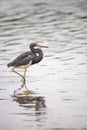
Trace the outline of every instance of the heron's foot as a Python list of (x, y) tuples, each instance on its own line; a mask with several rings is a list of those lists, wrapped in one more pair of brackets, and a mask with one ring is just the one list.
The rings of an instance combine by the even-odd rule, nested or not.
[(24, 83), (26, 81), (24, 76), (23, 78), (22, 76), (21, 82)]

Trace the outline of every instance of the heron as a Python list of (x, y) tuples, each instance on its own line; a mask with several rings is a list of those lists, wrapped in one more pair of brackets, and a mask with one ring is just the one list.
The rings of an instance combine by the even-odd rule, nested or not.
[[(30, 68), (30, 66), (40, 62), (43, 58), (43, 50), (42, 52), (41, 48), (49, 48), (46, 46), (40, 45), (36, 43), (31, 43), (30, 46), (30, 50), (32, 51), (28, 51), (21, 54), (17, 57), (11, 62), (7, 64), (8, 69), (10, 67), (12, 67), (12, 71), (21, 77), (22, 77), (22, 83), (23, 81), (22, 87), (23, 87), (25, 83), (26, 73), (29, 66)], [(24, 69), (24, 75), (21, 74), (15, 70), (16, 68), (20, 69)]]

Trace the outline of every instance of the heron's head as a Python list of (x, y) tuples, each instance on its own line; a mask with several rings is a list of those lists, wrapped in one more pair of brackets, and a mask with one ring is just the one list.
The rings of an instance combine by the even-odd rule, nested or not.
[(36, 43), (31, 43), (30, 46), (30, 48), (38, 49), (43, 48), (49, 48), (46, 46), (40, 45)]

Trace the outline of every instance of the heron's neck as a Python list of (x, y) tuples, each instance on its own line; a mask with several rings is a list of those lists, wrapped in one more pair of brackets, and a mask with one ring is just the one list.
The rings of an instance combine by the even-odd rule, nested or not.
[(36, 49), (35, 52), (34, 52), (37, 57), (39, 57), (43, 58), (43, 53), (41, 49)]
[(43, 57), (43, 53), (41, 49), (33, 49), (33, 51), (32, 51), (35, 55), (35, 59), (34, 59), (36, 63), (40, 62), (41, 61)]

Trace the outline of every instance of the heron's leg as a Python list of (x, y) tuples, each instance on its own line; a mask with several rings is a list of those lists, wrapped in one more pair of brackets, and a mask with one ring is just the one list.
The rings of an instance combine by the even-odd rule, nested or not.
[(26, 81), (25, 77), (26, 77), (27, 68), (25, 68), (24, 75), (22, 79), (23, 85), (24, 87), (24, 84), (26, 89)]
[(26, 70), (25, 68), (24, 75), (22, 75), (16, 71), (15, 70), (16, 67), (15, 67), (11, 70), (20, 76), (22, 77), (22, 83), (21, 87), (24, 87), (24, 84), (26, 89), (26, 85), (25, 78), (27, 68)]
[(24, 79), (26, 76), (27, 68), (26, 70), (25, 68), (24, 75)]
[(23, 78), (25, 77), (16, 71), (15, 70), (16, 67), (15, 67), (11, 70), (14, 72)]

